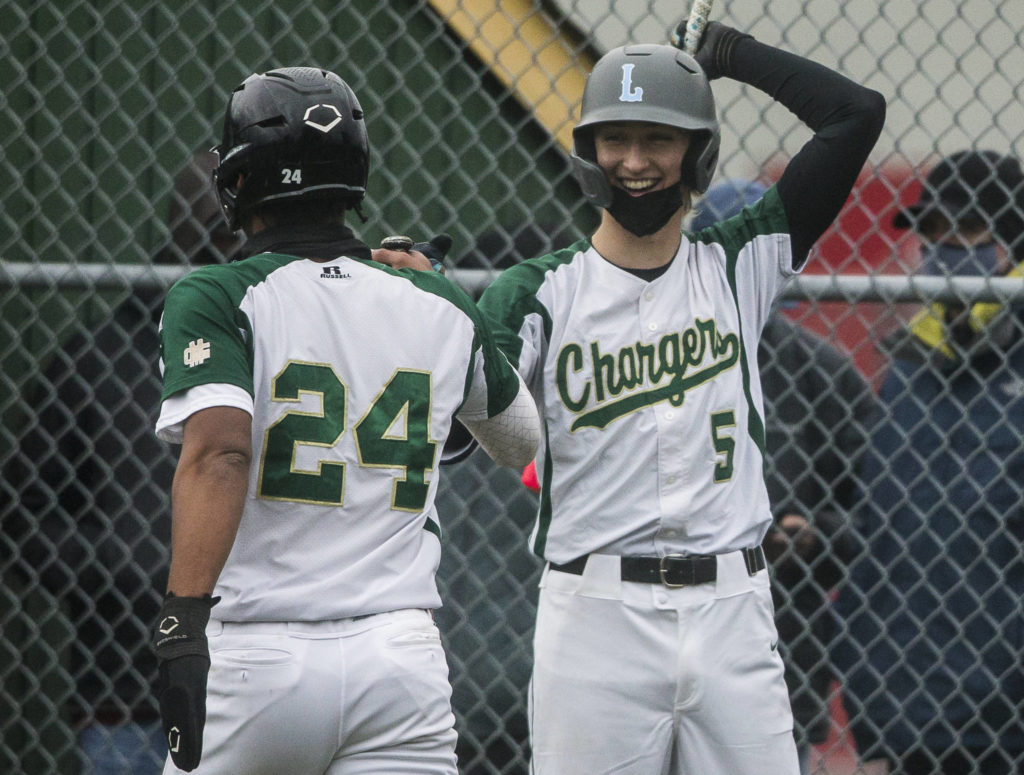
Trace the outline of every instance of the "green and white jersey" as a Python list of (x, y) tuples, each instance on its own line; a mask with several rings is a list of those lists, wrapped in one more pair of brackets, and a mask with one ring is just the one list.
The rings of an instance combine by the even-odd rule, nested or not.
[(444, 277), (433, 273), (391, 269), (375, 262), (342, 256), (326, 263), (266, 252), (237, 263), (202, 268), (179, 281), (168, 294), (160, 329), (164, 388), (157, 433), (166, 440), (180, 442), (184, 422), (194, 411), (213, 406), (236, 406), (251, 413), (253, 458), (246, 502), (237, 537), (214, 593), (222, 597), (216, 616), (229, 621), (317, 621), (409, 608), (436, 608), (440, 602), (434, 578), (439, 559), (439, 526), (434, 506), (440, 454), (454, 415), (483, 420), (504, 410), (519, 392), (519, 378), (496, 346), (473, 301)]
[(649, 283), (603, 259), (586, 241), (508, 269), (487, 289), (478, 304), (494, 325), (495, 336), (534, 394), (547, 434), (536, 464), (542, 490), (538, 518), (531, 540), (536, 553), (557, 564), (591, 553), (658, 556), (673, 553), (723, 553), (760, 544), (771, 518), (763, 475), (764, 433), (762, 398), (756, 361), (757, 342), (774, 299), (793, 270), (785, 214), (774, 187), (758, 203), (733, 218), (694, 235), (685, 235), (668, 271)]

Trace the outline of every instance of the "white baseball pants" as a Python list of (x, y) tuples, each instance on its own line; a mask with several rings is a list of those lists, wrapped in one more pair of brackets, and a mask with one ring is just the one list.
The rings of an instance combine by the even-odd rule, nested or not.
[(779, 653), (767, 570), (749, 576), (741, 552), (718, 557), (718, 581), (675, 589), (659, 584), (621, 582), (619, 557), (591, 555), (582, 576), (546, 569), (541, 581), (530, 704), (533, 773), (543, 775), (797, 775), (799, 771), (789, 700)]
[[(447, 664), (438, 631), (426, 610), (404, 610), (361, 619), (296, 623), (236, 623), (212, 621), (207, 629), (212, 658), (202, 759), (194, 774), (209, 775), (456, 775), (455, 735)], [(168, 756), (163, 774), (180, 773)]]

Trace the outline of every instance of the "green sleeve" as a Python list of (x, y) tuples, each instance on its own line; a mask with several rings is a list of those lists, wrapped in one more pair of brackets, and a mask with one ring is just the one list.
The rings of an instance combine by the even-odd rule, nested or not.
[[(568, 247), (551, 254), (528, 260), (506, 270), (483, 292), (478, 305), (493, 329), (496, 342), (517, 369), (522, 367), (523, 342), (518, 335), (528, 315), (535, 314), (541, 319), (545, 338), (549, 338), (551, 331), (551, 318), (547, 309), (537, 298), (538, 292), (551, 272), (572, 261), (575, 257), (589, 248), (588, 240), (581, 240)], [(534, 343), (539, 351), (540, 343)]]
[(706, 243), (717, 243), (722, 245), (728, 257), (734, 258), (739, 254), (743, 247), (759, 236), (771, 234), (789, 234), (789, 228), (782, 202), (776, 186), (772, 185), (756, 203), (744, 208), (732, 218), (712, 225), (694, 234), (691, 238)]
[[(496, 336), (489, 322), (473, 302), (471, 298), (460, 289), (449, 283), (458, 293), (452, 299), (471, 320), (474, 326), (474, 353), (479, 349), (483, 357), (484, 371), (488, 391), (487, 411), (489, 418), (499, 414), (513, 402), (519, 391), (519, 379), (511, 364), (496, 342)], [(470, 375), (474, 372), (471, 358)]]
[(214, 271), (198, 270), (176, 283), (168, 293), (161, 323), (160, 344), (164, 370), (163, 399), (198, 385), (218, 383), (233, 384), (254, 395), (252, 366), (253, 359), (251, 326)]

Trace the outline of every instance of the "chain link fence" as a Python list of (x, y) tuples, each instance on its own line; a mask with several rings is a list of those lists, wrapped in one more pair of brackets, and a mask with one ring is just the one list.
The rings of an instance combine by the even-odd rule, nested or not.
[[(0, 773), (76, 773), (84, 770), (90, 721), (129, 731), (147, 751), (154, 669), (147, 640), (166, 576), (169, 484), (175, 453), (151, 436), (158, 395), (155, 330), (163, 292), (178, 275), (232, 245), (203, 184), (204, 151), (216, 143), (226, 95), (250, 72), (313, 63), (336, 71), (352, 85), (366, 112), (372, 151), (366, 223), (353, 225), (370, 245), (390, 233), (453, 235), (452, 276), (475, 292), (509, 263), (567, 244), (597, 224), (570, 177), (566, 153), (584, 76), (601, 52), (629, 41), (664, 41), (687, 7), (676, 2), (599, 0), (291, 0), (249, 3), (183, 0), (170, 6), (146, 0), (0, 1), (5, 30), (0, 46), (0, 193), (0, 382), (3, 526), (0, 549)], [(965, 147), (1024, 154), (1024, 5), (1017, 0), (780, 0), (770, 3), (718, 3), (714, 17), (837, 69), (887, 95), (887, 127), (847, 206), (812, 254), (806, 276), (786, 294), (776, 331), (761, 345), (766, 385), (770, 489), (777, 510), (809, 515), (829, 549), (804, 555), (791, 547), (775, 553), (777, 603), (801, 737), (814, 745), (811, 766), (834, 775), (857, 769), (848, 723), (891, 742), (930, 714), (919, 740), (935, 748), (959, 742), (1010, 756), (1023, 750), (1021, 568), (1024, 402), (1019, 282), (917, 276), (917, 238), (891, 225), (899, 204), (915, 200), (923, 175), (939, 157)], [(447, 535), (440, 576), (446, 605), (437, 615), (449, 650), (464, 773), (526, 773), (526, 689), (538, 562), (525, 547), (536, 501), (515, 473), (475, 456), (446, 470), (439, 505)], [(790, 114), (750, 88), (720, 80), (716, 85), (724, 152), (716, 178), (773, 179), (809, 135)], [(993, 304), (976, 310), (999, 322), (999, 341), (985, 360), (947, 369), (924, 387), (909, 372), (891, 369), (894, 342), (907, 325), (920, 326), (921, 303)], [(844, 712), (837, 701), (833, 655), (844, 678), (871, 687)], [(935, 669), (915, 676), (923, 653)]]

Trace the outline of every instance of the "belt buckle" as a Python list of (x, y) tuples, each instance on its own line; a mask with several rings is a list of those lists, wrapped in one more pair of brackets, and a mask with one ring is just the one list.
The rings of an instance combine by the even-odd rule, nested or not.
[(688, 556), (684, 554), (668, 554), (660, 558), (659, 565), (659, 574), (661, 583), (668, 588), (680, 588), (686, 586), (686, 583), (675, 584), (670, 582), (667, 577), (668, 568), (666, 566), (666, 561), (677, 559), (684, 559)]

